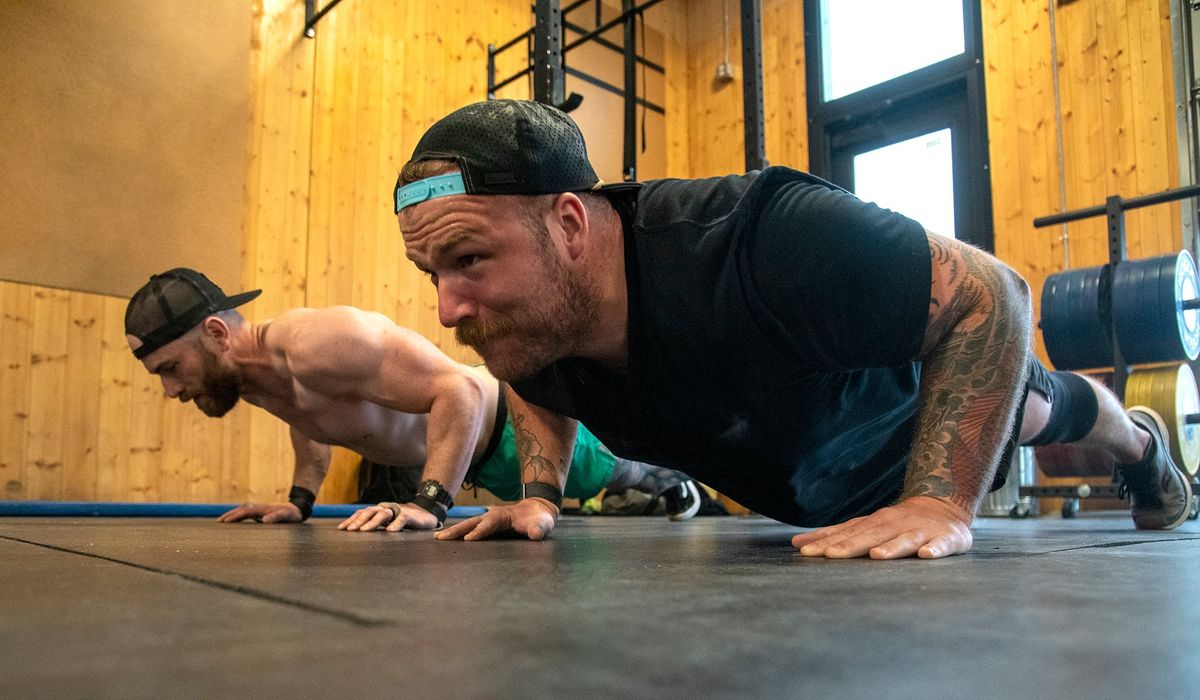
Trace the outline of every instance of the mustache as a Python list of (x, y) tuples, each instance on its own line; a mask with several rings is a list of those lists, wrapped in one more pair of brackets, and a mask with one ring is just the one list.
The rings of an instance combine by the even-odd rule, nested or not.
[(455, 326), (455, 338), (461, 344), (472, 347), (484, 344), (501, 336), (514, 332), (517, 328), (517, 324), (510, 317), (488, 322), (465, 319)]

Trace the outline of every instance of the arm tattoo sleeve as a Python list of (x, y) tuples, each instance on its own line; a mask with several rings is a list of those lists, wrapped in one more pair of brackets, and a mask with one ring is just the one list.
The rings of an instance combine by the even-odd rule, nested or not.
[(518, 457), (520, 464), (522, 482), (540, 482), (557, 485), (561, 490), (565, 485), (566, 460), (560, 456), (557, 464), (548, 457), (543, 455), (544, 448), (537, 436), (524, 425), (526, 417), (524, 413), (512, 414), (511, 420), (513, 424)]
[(921, 355), (922, 363), (918, 418), (902, 498), (924, 495), (951, 501), (972, 516), (997, 467), (1024, 386), (1032, 332), (1027, 287), (1013, 272), (987, 255), (951, 239), (929, 235), (934, 270), (929, 319)]

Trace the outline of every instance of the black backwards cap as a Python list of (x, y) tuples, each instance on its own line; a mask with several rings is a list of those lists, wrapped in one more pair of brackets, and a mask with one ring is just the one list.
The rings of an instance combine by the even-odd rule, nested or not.
[(203, 274), (187, 268), (176, 268), (151, 277), (149, 281), (134, 294), (127, 307), (125, 317), (126, 334), (137, 338), (143, 342), (133, 353), (136, 359), (142, 359), (159, 348), (184, 335), (210, 315), (245, 304), (261, 294), (260, 289), (229, 296)]
[(457, 194), (529, 195), (595, 190), (602, 192), (624, 191), (640, 187), (640, 183), (618, 183), (604, 186), (589, 162), (583, 136), (575, 122), (564, 112), (551, 106), (532, 101), (502, 99), (477, 102), (455, 111), (436, 122), (420, 139), (410, 159), (410, 163), (432, 160), (451, 160), (458, 164), (460, 172), (426, 178), (406, 185), (398, 181), (394, 192), (395, 212), (428, 199)]

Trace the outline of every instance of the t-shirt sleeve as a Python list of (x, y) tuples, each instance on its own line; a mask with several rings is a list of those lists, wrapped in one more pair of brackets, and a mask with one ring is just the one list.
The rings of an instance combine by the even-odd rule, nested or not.
[(843, 191), (803, 181), (791, 181), (769, 193), (756, 218), (748, 223), (742, 275), (757, 322), (789, 352), (813, 369), (827, 371), (896, 366), (915, 359), (921, 346), (928, 317), (931, 276), (931, 258), (926, 233), (919, 223), (897, 213), (866, 203)]

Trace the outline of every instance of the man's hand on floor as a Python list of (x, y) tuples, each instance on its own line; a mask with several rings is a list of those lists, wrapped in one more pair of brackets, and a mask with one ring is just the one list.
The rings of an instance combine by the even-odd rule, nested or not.
[(973, 540), (970, 528), (971, 517), (956, 506), (942, 500), (925, 496), (915, 496), (871, 514), (795, 536), (791, 541), (803, 556), (823, 556), (829, 558), (851, 558), (867, 556), (873, 559), (891, 559), (915, 556), (925, 559), (939, 558), (966, 552), (971, 548)]
[(245, 503), (219, 516), (218, 522), (231, 523), (247, 520), (254, 520), (265, 524), (284, 523), (298, 523), (302, 521), (303, 517), (298, 507), (292, 503), (272, 504), (263, 504)]
[(468, 541), (482, 539), (506, 532), (514, 532), (525, 536), (531, 540), (540, 540), (548, 536), (555, 526), (558, 510), (550, 501), (535, 497), (530, 497), (512, 505), (492, 506), (483, 516), (477, 516), (456, 524), (435, 535), (436, 539), (449, 540), (461, 539)]
[(357, 531), (371, 531), (386, 526), (386, 531), (395, 532), (403, 529), (420, 530), (429, 530), (438, 528), (437, 517), (425, 509), (410, 503), (385, 502), (358, 510), (338, 525), (338, 530)]

